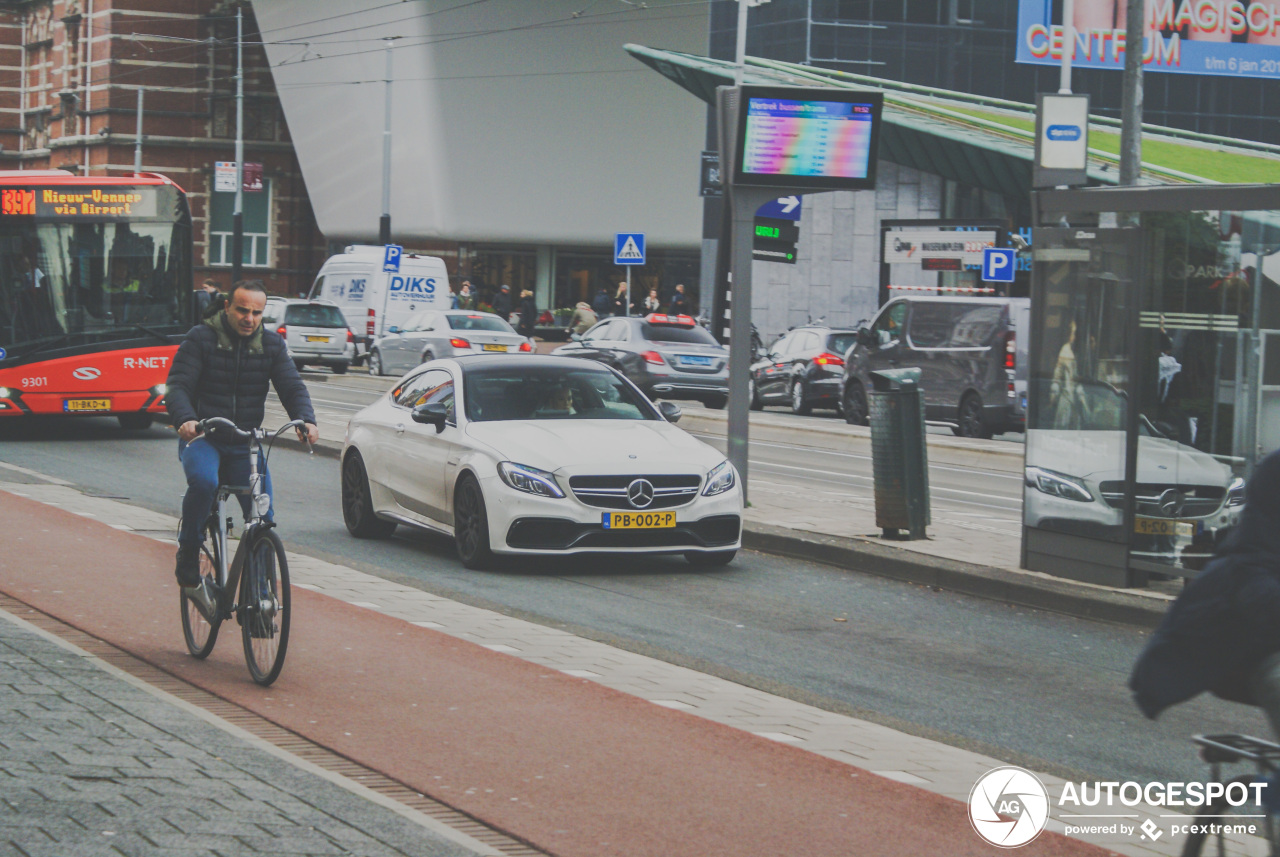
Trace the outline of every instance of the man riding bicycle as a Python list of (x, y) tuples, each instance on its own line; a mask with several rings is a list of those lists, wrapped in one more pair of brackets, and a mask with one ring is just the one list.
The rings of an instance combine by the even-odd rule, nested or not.
[[(314, 444), (320, 438), (309, 394), (281, 336), (261, 327), (267, 294), (259, 281), (238, 281), (234, 286), (225, 308), (192, 329), (176, 352), (167, 381), (166, 406), (179, 435), (179, 456), (189, 485), (183, 503), (175, 572), (179, 585), (198, 603), (205, 604), (208, 596), (201, 585), (199, 558), (205, 523), (212, 509), (221, 473), (233, 484), (249, 483), (248, 447), (199, 433), (199, 420), (223, 416), (245, 430), (261, 426), (269, 383), (273, 385), (290, 418), (305, 422), (305, 432), (299, 428), (298, 437)], [(264, 460), (258, 461), (266, 494), (271, 495), (271, 484)], [(242, 494), (239, 499), (246, 518), (250, 516), (249, 497)]]

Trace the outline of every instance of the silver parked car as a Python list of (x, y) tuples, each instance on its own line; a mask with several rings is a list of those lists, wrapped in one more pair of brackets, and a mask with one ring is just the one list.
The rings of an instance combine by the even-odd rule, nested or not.
[(369, 370), (372, 375), (401, 374), (429, 360), (473, 354), (533, 353), (533, 344), (529, 339), (517, 333), (510, 324), (495, 314), (469, 310), (422, 311), (408, 318), (403, 327), (390, 327), (388, 334), (373, 342), (369, 358)]
[(285, 339), (289, 354), (300, 371), (307, 365), (325, 365), (337, 374), (345, 373), (355, 357), (355, 340), (338, 306), (328, 302), (277, 298), (268, 299), (263, 315), (263, 324), (269, 329), (274, 330)]

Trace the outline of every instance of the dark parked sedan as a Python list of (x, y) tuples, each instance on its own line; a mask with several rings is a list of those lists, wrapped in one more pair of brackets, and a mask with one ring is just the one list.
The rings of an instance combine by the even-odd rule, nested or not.
[(602, 321), (580, 336), (575, 334), (573, 342), (555, 350), (552, 354), (600, 361), (618, 369), (652, 398), (696, 400), (711, 408), (724, 408), (728, 392), (728, 351), (691, 317), (683, 315), (650, 314), (643, 317), (614, 317)]
[(774, 343), (765, 355), (751, 367), (751, 407), (758, 410), (766, 405), (788, 405), (795, 414), (807, 414), (814, 407), (841, 409), (842, 380), (845, 362), (844, 356), (856, 341), (856, 331), (816, 326), (806, 326), (791, 330)]

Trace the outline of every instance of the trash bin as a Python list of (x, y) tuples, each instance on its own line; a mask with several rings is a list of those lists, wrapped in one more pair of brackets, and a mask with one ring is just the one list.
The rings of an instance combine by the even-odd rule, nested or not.
[(923, 402), (919, 384), (921, 369), (909, 368), (870, 372), (873, 390), (869, 395), (869, 410), (872, 445), (876, 522), (886, 538), (925, 539), (927, 525), (931, 524)]

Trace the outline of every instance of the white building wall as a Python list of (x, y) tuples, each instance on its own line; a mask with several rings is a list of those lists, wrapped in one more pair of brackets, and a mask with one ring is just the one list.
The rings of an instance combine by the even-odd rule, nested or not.
[(416, 1), (389, 6), (382, 0), (255, 0), (254, 8), (320, 228), (329, 237), (376, 239), (381, 206), (384, 53), (381, 37), (401, 36), (394, 44), (392, 220), (394, 239), (403, 244), (428, 239), (514, 243), (611, 244), (615, 231), (644, 231), (655, 248), (699, 248), (702, 206), (698, 191), (698, 158), (704, 135), (705, 105), (623, 52), (628, 41), (703, 54), (707, 44), (707, 8), (702, 4), (655, 0), (645, 5), (591, 4), (576, 0), (498, 0), (474, 5)]

